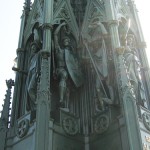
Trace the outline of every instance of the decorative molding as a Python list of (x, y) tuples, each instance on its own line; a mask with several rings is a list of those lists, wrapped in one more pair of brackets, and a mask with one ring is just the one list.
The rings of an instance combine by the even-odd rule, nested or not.
[(119, 25), (119, 21), (117, 20), (112, 20), (108, 21), (108, 25), (110, 26), (113, 25), (117, 25), (118, 26)]
[(44, 23), (42, 26), (43, 29), (48, 29), (52, 30), (53, 29), (53, 25), (49, 23)]
[(20, 53), (25, 52), (23, 48), (19, 48), (16, 50), (17, 54)]

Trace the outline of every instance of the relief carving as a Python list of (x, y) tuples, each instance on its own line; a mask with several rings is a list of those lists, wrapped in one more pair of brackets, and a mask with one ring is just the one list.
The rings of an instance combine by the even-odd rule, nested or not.
[(29, 129), (29, 120), (28, 119), (24, 119), (22, 120), (17, 122), (16, 127), (16, 134), (18, 138), (23, 138), (27, 133)]
[(111, 94), (112, 95), (109, 90), (110, 86), (108, 86), (107, 81), (106, 82), (108, 75), (108, 67), (107, 56), (106, 51), (105, 40), (104, 40), (107, 34), (108, 34), (104, 26), (101, 22), (99, 17), (95, 17), (95, 18), (91, 20), (91, 22), (88, 27), (88, 32), (84, 40), (86, 48), (88, 52), (89, 56), (86, 58), (83, 57), (83, 59), (88, 59), (92, 61), (92, 63), (95, 73), (96, 79), (95, 83), (96, 85), (97, 99), (96, 104), (97, 102), (96, 108), (98, 111), (101, 110), (105, 110), (105, 104), (112, 104)]
[(105, 132), (105, 130), (106, 132), (109, 126), (109, 119), (107, 115), (102, 115), (98, 117), (95, 122), (94, 127), (96, 133), (101, 134)]
[(65, 132), (70, 135), (76, 135), (77, 134), (79, 129), (78, 124), (78, 123), (74, 118), (70, 117), (67, 117), (63, 119), (62, 122), (62, 126)]
[[(75, 56), (77, 56), (75, 48), (72, 43), (73, 42), (71, 39), (71, 34), (67, 25), (66, 22), (62, 22), (64, 23), (59, 24), (54, 33), (54, 43), (55, 47), (53, 51), (54, 66), (53, 70), (54, 74), (59, 81), (59, 97), (60, 107), (65, 108), (63, 107), (67, 108), (66, 104), (67, 102), (66, 103), (67, 96), (66, 98), (67, 90), (69, 90), (68, 85), (69, 80), (71, 79), (76, 87), (80, 87), (83, 83), (83, 77), (79, 62), (78, 58)], [(58, 36), (62, 30), (63, 34), (59, 40)]]

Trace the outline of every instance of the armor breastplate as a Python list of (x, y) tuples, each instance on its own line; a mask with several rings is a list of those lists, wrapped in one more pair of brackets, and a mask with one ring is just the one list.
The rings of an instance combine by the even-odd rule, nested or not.
[(59, 67), (65, 67), (65, 50), (63, 49), (61, 49), (57, 51), (56, 56), (56, 66)]

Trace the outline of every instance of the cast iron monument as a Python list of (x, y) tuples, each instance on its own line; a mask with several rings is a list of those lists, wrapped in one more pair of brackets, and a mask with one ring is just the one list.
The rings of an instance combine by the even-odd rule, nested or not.
[[(132, 0), (34, 0), (32, 5), (30, 0), (25, 0), (24, 8), (21, 20), (21, 25), (19, 41), (17, 51), (17, 67), (12, 67), (16, 74), (15, 82), (11, 80), (6, 81), (8, 88), (0, 121), (0, 150), (100, 150), (150, 150), (150, 76), (148, 63), (145, 51), (145, 44), (135, 4)], [(11, 89), (14, 85), (14, 90), (11, 111), (10, 113)]]

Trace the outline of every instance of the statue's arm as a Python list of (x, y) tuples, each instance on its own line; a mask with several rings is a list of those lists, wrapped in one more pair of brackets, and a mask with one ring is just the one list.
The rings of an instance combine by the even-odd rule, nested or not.
[(54, 41), (55, 47), (56, 49), (60, 49), (60, 46), (58, 40), (58, 34), (62, 26), (66, 25), (66, 23), (64, 22), (63, 23), (59, 25), (56, 29), (54, 33)]
[(107, 37), (108, 33), (104, 26), (101, 22), (97, 22), (97, 23), (89, 25), (89, 29), (90, 28), (94, 30), (98, 30), (96, 31), (101, 33), (99, 35), (98, 36), (96, 32), (96, 35), (92, 35), (92, 38), (87, 32), (86, 37), (86, 41), (87, 39), (88, 43), (91, 43), (99, 39), (100, 40), (105, 39)]

